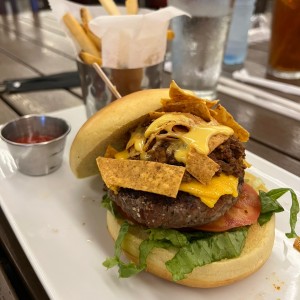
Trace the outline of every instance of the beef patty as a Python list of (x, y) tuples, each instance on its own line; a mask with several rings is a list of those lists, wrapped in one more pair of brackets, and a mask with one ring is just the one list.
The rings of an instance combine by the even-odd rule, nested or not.
[[(196, 197), (184, 192), (179, 191), (176, 199), (169, 197), (152, 193), (121, 188), (117, 194), (109, 190), (108, 195), (127, 216), (135, 222), (146, 226), (150, 228), (155, 228), (159, 227), (164, 228), (178, 228), (199, 226), (213, 221), (221, 217), (238, 199), (230, 195), (222, 195), (213, 208), (207, 206)], [(241, 189), (242, 183), (239, 183), (239, 190)]]
[[(113, 191), (108, 191), (109, 196), (117, 205), (129, 218), (138, 223), (146, 226), (152, 228), (160, 227), (165, 228), (178, 228), (198, 226), (214, 221), (223, 215), (235, 203), (237, 199), (230, 195), (222, 195), (213, 208), (208, 207), (196, 197), (184, 192), (179, 191), (176, 199), (165, 196), (152, 193), (121, 188), (116, 195)], [(209, 156), (212, 159), (220, 165), (220, 169), (216, 175), (222, 172), (228, 175), (232, 175), (239, 178), (238, 190), (240, 191), (243, 182), (244, 174), (244, 164), (245, 150), (243, 145), (234, 137), (230, 137), (226, 142), (216, 148)], [(168, 145), (165, 143), (158, 146), (160, 151), (165, 154), (157, 156), (148, 152), (150, 160), (166, 163), (175, 164), (173, 156), (168, 157), (165, 153)]]
[[(235, 137), (231, 136), (226, 141), (211, 152), (208, 156), (217, 163), (219, 164), (220, 168), (217, 173), (218, 176), (222, 172), (228, 175), (233, 175), (239, 178), (244, 176), (244, 167), (245, 149), (243, 144)], [(164, 163), (175, 165), (182, 165), (176, 161), (174, 157), (174, 151), (169, 151), (167, 150), (170, 144), (170, 141), (163, 141), (156, 143), (154, 147), (147, 152), (148, 160)], [(135, 156), (130, 159), (139, 159), (139, 155)]]

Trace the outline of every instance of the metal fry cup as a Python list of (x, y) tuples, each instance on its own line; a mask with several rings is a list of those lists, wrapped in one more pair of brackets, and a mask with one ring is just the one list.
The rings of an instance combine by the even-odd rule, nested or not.
[(43, 115), (28, 115), (12, 121), (3, 126), (0, 133), (1, 138), (6, 142), (9, 150), (16, 163), (19, 171), (24, 174), (32, 176), (39, 176), (48, 174), (54, 172), (62, 165), (63, 155), (67, 135), (70, 131), (70, 125), (64, 120), (59, 118)]
[[(147, 67), (134, 69), (119, 69), (101, 68), (122, 96), (144, 89), (155, 89), (161, 87), (162, 77), (163, 63)], [(114, 95), (110, 91), (106, 84), (100, 77), (92, 66), (77, 60), (77, 65), (81, 81), (82, 95), (85, 105), (87, 117), (89, 117), (108, 104), (116, 99)]]

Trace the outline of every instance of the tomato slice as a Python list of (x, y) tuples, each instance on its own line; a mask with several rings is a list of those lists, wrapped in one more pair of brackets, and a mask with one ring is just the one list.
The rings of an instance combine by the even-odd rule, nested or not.
[(257, 192), (248, 184), (244, 183), (242, 187), (242, 191), (240, 193), (237, 201), (223, 216), (216, 220), (212, 222), (196, 227), (196, 229), (207, 231), (217, 232), (226, 231), (232, 228), (239, 227), (252, 224), (256, 222), (259, 216), (261, 209), (261, 205), (259, 197)]

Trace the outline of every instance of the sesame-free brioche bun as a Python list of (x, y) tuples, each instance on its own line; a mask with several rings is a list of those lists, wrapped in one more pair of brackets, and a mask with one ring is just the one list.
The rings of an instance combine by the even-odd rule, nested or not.
[(169, 98), (169, 89), (151, 89), (136, 92), (123, 97), (113, 102), (96, 113), (84, 123), (78, 132), (71, 146), (69, 160), (71, 169), (77, 178), (82, 178), (97, 174), (99, 173), (96, 162), (97, 157), (104, 154), (109, 143), (117, 149), (125, 145), (125, 141), (122, 137), (128, 130), (140, 122), (142, 118), (152, 111), (158, 110), (161, 106), (161, 98)]
[[(186, 279), (174, 282), (179, 284), (191, 287), (204, 288), (212, 288), (231, 284), (249, 276), (257, 271), (268, 259), (272, 251), (275, 234), (275, 219), (274, 214), (270, 221), (261, 227), (258, 223), (250, 226), (244, 248), (240, 256), (236, 258), (223, 260), (200, 267), (195, 268), (190, 274), (188, 274)], [(175, 252), (170, 250), (159, 248), (154, 248), (147, 258), (147, 266), (146, 271), (167, 280), (172, 281), (171, 273), (166, 269), (165, 262), (173, 258)], [(122, 246), (125, 255), (134, 263), (138, 263), (139, 251), (139, 246), (143, 239), (143, 232), (138, 230), (138, 227), (134, 227), (126, 236)], [(107, 212), (107, 224), (108, 230), (113, 239), (116, 240), (123, 220), (117, 219), (109, 212)]]
[[(73, 172), (78, 178), (83, 178), (100, 173), (99, 172), (96, 161), (98, 156), (103, 156), (108, 145), (112, 146), (118, 150), (122, 150), (126, 144), (124, 133), (135, 126), (150, 112), (155, 111), (161, 108), (161, 98), (169, 98), (169, 89), (156, 89), (154, 90), (146, 90), (133, 93), (113, 102), (99, 111), (86, 121), (78, 132), (71, 146), (69, 158), (70, 166)], [(255, 224), (250, 226), (244, 249), (239, 257), (232, 259), (226, 259), (203, 266), (195, 268), (184, 280), (178, 281), (176, 283), (192, 287), (209, 288), (221, 286), (230, 284), (242, 279), (256, 272), (266, 261), (269, 257), (271, 253), (274, 241), (275, 231), (275, 222), (274, 215), (269, 222), (262, 226)], [(176, 253), (170, 250), (154, 248), (147, 258), (147, 271), (157, 276), (167, 280), (172, 281), (172, 276), (165, 266), (165, 262), (171, 259)], [(136, 226), (130, 228), (129, 232), (126, 236), (122, 246), (125, 253), (132, 262), (138, 263), (139, 251), (139, 245), (146, 237), (144, 232)], [(113, 239), (117, 239), (120, 227), (123, 221), (114, 217), (111, 213), (107, 212), (107, 227)], [(250, 178), (245, 178), (257, 188), (261, 181), (251, 175)]]

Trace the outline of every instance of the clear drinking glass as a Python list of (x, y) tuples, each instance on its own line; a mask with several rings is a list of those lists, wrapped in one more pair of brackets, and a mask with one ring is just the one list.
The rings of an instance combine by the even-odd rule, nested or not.
[(271, 39), (269, 51), (268, 73), (276, 77), (288, 79), (300, 79), (300, 4), (300, 0), (278, 0), (274, 1)]
[(212, 99), (216, 97), (216, 86), (221, 72), (224, 53), (228, 30), (231, 19), (234, 0), (169, 0), (169, 5), (177, 7), (189, 13), (191, 18), (185, 16), (177, 17), (172, 20), (172, 28), (175, 34), (175, 38), (172, 42), (172, 52), (171, 56), (172, 62), (172, 78), (180, 87), (194, 91), (199, 96), (208, 99)]
[(229, 33), (226, 45), (224, 59), (224, 63), (229, 65), (240, 64), (244, 63), (247, 54), (248, 42), (248, 31), (250, 27), (251, 23), (251, 17), (254, 10), (255, 0), (235, 0), (234, 10), (233, 12), (232, 21), (230, 26)]

